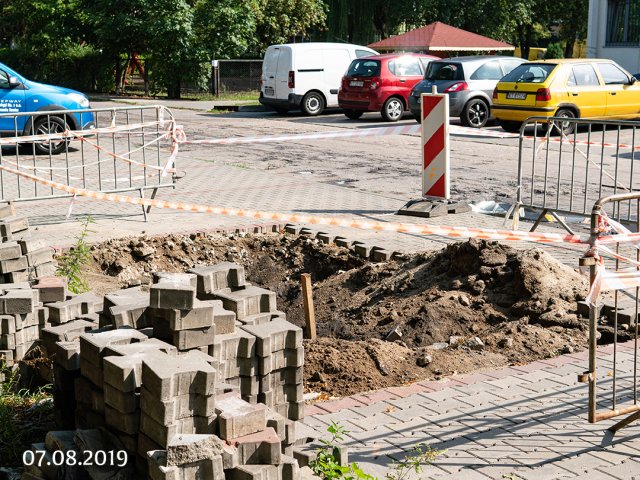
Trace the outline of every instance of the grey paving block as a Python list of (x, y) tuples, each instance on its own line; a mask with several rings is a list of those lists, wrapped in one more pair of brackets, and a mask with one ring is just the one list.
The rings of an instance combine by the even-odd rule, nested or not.
[(26, 257), (22, 256), (14, 259), (0, 260), (0, 273), (6, 274), (8, 273), (25, 270), (29, 267), (28, 262)]
[(148, 298), (137, 303), (122, 305), (112, 306), (105, 310), (111, 321), (111, 325), (115, 328), (119, 328), (128, 327), (138, 329), (147, 327), (153, 325), (147, 321), (146, 311), (149, 306), (149, 302)]
[(156, 274), (157, 283), (154, 283), (150, 288), (150, 306), (154, 308), (188, 310), (193, 308), (196, 300), (196, 276), (192, 274), (163, 274)]
[(37, 279), (37, 283), (32, 288), (39, 290), (39, 300), (43, 303), (48, 304), (46, 303), (60, 302), (65, 301), (67, 294), (67, 282), (65, 278), (57, 276), (44, 276)]
[(126, 434), (131, 435), (137, 434), (140, 428), (140, 412), (135, 410), (133, 412), (127, 413), (122, 412), (110, 406), (105, 404), (105, 423), (106, 425)]
[(140, 397), (141, 410), (147, 415), (151, 417), (158, 423), (164, 425), (170, 425), (179, 420), (193, 416), (206, 417), (212, 420), (216, 417), (215, 407), (216, 403), (216, 395), (198, 395), (194, 394), (176, 395), (165, 401), (158, 400), (157, 397), (143, 387), (142, 386)]
[(48, 246), (48, 242), (47, 239), (40, 237), (36, 237), (32, 238), (29, 238), (17, 240), (17, 244), (21, 247), (21, 253), (26, 254), (40, 250)]
[(226, 440), (251, 434), (262, 431), (266, 428), (266, 406), (260, 404), (252, 405), (244, 401), (236, 393), (229, 393), (217, 396), (215, 410), (218, 416), (219, 437)]
[(121, 345), (145, 341), (149, 338), (140, 331), (133, 329), (119, 329), (115, 330), (92, 333), (87, 333), (80, 335), (80, 354), (83, 361), (85, 360), (94, 365), (101, 367), (102, 363), (103, 351), (107, 346), (114, 345)]
[(83, 334), (95, 329), (97, 325), (91, 322), (84, 320), (75, 320), (59, 325), (43, 328), (40, 332), (40, 336), (48, 351), (51, 352), (55, 349), (55, 344), (58, 342), (71, 342), (78, 339)]
[(174, 357), (163, 354), (150, 354), (148, 358), (144, 358), (142, 366), (142, 384), (161, 401), (170, 400), (172, 396), (189, 394), (210, 395), (215, 392), (215, 369), (204, 360), (188, 355), (182, 355)]
[(233, 311), (236, 315), (237, 319), (241, 320), (247, 316), (277, 310), (276, 301), (276, 293), (254, 286), (247, 286), (234, 291), (228, 290), (219, 290), (214, 292), (213, 296), (218, 299), (222, 300), (225, 309)]
[(53, 262), (53, 250), (49, 247), (44, 247), (44, 248), (25, 254), (27, 260), (28, 266), (35, 267), (47, 263)]
[(270, 355), (274, 352), (289, 349), (297, 349), (302, 347), (302, 329), (282, 319), (276, 319), (271, 322), (259, 325), (246, 325), (241, 328), (256, 337), (256, 354), (261, 357), (265, 357)]
[(54, 359), (56, 364), (59, 365), (66, 370), (80, 370), (80, 346), (79, 341), (61, 341), (55, 343), (52, 351), (47, 347), (48, 352), (53, 353)]
[(172, 425), (162, 425), (146, 414), (144, 410), (141, 410), (140, 423), (140, 431), (146, 435), (151, 440), (165, 449), (168, 444), (176, 435), (186, 433), (205, 433), (213, 431), (214, 427), (214, 420), (206, 417), (198, 417), (192, 416), (177, 420)]
[(9, 242), (0, 243), (0, 260), (7, 260), (19, 258), (22, 254), (20, 245), (16, 242), (11, 241)]
[(139, 410), (140, 406), (140, 394), (134, 391), (122, 391), (114, 387), (107, 383), (104, 383), (103, 388), (105, 405), (125, 414), (129, 413), (133, 413)]
[(203, 267), (190, 268), (189, 272), (197, 275), (197, 289), (199, 293), (210, 294), (217, 290), (228, 288), (235, 288), (242, 287), (246, 284), (244, 268), (242, 266), (228, 262), (222, 262), (214, 265)]
[(38, 290), (33, 290), (29, 289), (27, 290), (17, 289), (15, 290), (9, 290), (0, 297), (0, 301), (2, 304), (2, 312), (5, 314), (22, 314), (33, 313), (35, 307), (38, 302)]
[(267, 428), (260, 432), (233, 439), (227, 440), (228, 443), (238, 449), (239, 459), (240, 464), (253, 465), (257, 465), (261, 464), (268, 465), (276, 465), (281, 463), (281, 447), (280, 440), (275, 431), (271, 428)]
[(175, 466), (188, 464), (222, 455), (223, 449), (222, 442), (215, 435), (203, 434), (178, 434), (169, 443), (167, 447), (167, 466)]

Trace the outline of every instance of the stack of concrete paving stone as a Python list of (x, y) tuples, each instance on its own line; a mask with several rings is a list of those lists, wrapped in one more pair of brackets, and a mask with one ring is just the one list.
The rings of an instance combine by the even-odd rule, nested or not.
[(286, 321), (284, 313), (277, 310), (275, 293), (246, 283), (244, 268), (228, 261), (212, 266), (196, 268), (189, 271), (197, 276), (197, 298), (221, 300), (224, 308), (235, 313), (237, 322), (217, 322), (215, 340), (208, 353), (220, 363), (222, 370), (221, 380), (239, 387), (243, 399), (251, 403), (259, 402), (271, 407), (283, 416), (293, 419), (301, 419), (304, 415), (302, 372), (304, 357), (302, 342), (302, 330)]
[[(295, 436), (295, 420), (303, 418), (302, 378), (303, 356), (301, 329), (287, 322), (284, 314), (276, 309), (274, 293), (246, 283), (243, 267), (229, 263), (197, 268), (186, 274), (155, 273), (149, 293), (135, 287), (105, 295), (104, 301), (90, 293), (72, 296), (55, 279), (43, 279), (34, 289), (45, 301), (51, 325), (41, 331), (42, 342), (54, 359), (54, 396), (58, 426), (63, 429), (81, 429), (61, 434), (71, 438), (81, 432), (100, 431), (127, 452), (138, 471), (157, 479), (208, 478), (251, 479), (299, 479), (300, 471), (292, 456)], [(203, 456), (202, 451), (213, 445), (220, 455)], [(53, 478), (44, 474), (29, 478)]]
[(53, 259), (53, 250), (48, 246), (45, 239), (31, 237), (28, 219), (24, 217), (16, 216), (12, 205), (0, 206), (0, 234), (2, 241), (0, 245), (0, 283), (9, 283), (24, 282), (39, 277), (55, 274), (56, 265)]
[(23, 358), (31, 351), (37, 348), (40, 344), (40, 330), (48, 325), (47, 311), (39, 300), (39, 290), (31, 288), (28, 282), (17, 283), (0, 285), (0, 359), (5, 364), (10, 367)]

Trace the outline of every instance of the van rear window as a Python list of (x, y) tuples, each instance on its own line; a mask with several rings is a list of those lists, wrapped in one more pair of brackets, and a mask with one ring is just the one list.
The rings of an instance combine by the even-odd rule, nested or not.
[(526, 63), (528, 64), (523, 64), (517, 67), (502, 78), (501, 82), (530, 83), (543, 83), (554, 69), (556, 68), (557, 64), (537, 63)]
[(350, 65), (347, 72), (346, 77), (373, 77), (380, 76), (380, 61), (376, 60), (354, 60)]
[(446, 80), (464, 80), (464, 74), (462, 66), (460, 63), (444, 62), (431, 62), (426, 73), (424, 78), (431, 81)]

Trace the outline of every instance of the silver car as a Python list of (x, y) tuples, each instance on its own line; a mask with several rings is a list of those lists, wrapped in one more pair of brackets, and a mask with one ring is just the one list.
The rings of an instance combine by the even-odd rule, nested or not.
[(421, 110), (420, 97), (421, 93), (432, 93), (432, 87), (436, 85), (438, 93), (447, 93), (449, 97), (449, 113), (451, 117), (459, 116), (463, 125), (470, 127), (479, 128), (485, 126), (490, 117), (492, 93), (496, 85), (501, 78), (526, 60), (521, 58), (502, 56), (468, 56), (440, 60), (430, 62), (423, 80), (417, 84), (412, 90), (409, 97), (409, 108), (419, 123), (421, 122)]

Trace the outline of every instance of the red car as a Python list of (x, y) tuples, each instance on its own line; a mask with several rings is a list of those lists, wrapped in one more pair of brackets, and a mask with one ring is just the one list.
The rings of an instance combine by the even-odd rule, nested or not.
[(382, 54), (364, 57), (353, 60), (343, 78), (338, 95), (339, 106), (343, 109), (346, 116), (351, 119), (359, 119), (366, 111), (380, 111), (384, 120), (392, 122), (398, 121), (408, 107), (408, 97), (414, 85), (422, 80), (428, 64), (431, 60), (439, 60), (438, 57), (421, 54)]

